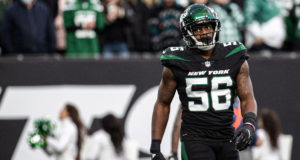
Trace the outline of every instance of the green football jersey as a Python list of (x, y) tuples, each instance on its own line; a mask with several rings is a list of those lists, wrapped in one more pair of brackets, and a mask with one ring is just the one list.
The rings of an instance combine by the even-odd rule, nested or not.
[(181, 139), (184, 140), (202, 140), (200, 139), (228, 140), (232, 138), (234, 131), (232, 124), (233, 122), (233, 104), (236, 97), (236, 79), (242, 65), (248, 57), (245, 46), (239, 42), (230, 42), (226, 43), (217, 43), (211, 57), (206, 60), (198, 53), (199, 49), (193, 49), (186, 47), (170, 47), (164, 51), (161, 57), (162, 65), (171, 69), (175, 77), (177, 84), (177, 90), (182, 106), (182, 116)]
[(99, 52), (98, 34), (95, 30), (85, 29), (81, 29), (81, 27), (89, 22), (94, 21), (96, 24), (96, 28), (100, 30), (104, 28), (104, 22), (103, 7), (95, 0), (85, 0), (87, 1), (79, 0), (75, 0), (73, 1), (69, 1), (66, 5), (64, 9), (63, 15), (65, 28), (77, 28), (67, 31), (66, 37), (67, 43), (67, 47), (66, 52), (67, 56), (78, 57), (90, 57), (98, 54)]
[(250, 24), (254, 22), (252, 21), (256, 21), (261, 24), (262, 23), (266, 22), (275, 16), (279, 14), (280, 14), (280, 0), (246, 0), (245, 3), (244, 11), (245, 19), (246, 24)]

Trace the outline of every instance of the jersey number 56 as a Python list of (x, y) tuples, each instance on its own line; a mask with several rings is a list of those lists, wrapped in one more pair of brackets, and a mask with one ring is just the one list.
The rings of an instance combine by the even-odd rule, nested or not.
[[(227, 88), (225, 89), (221, 89), (218, 87), (222, 84), (227, 86), (225, 87), (229, 87), (233, 85), (233, 82), (230, 76), (226, 76), (224, 77), (213, 77), (211, 80), (211, 88), (210, 92), (204, 91), (205, 90), (196, 91), (192, 90), (192, 86), (199, 85), (205, 85), (209, 88), (208, 78), (206, 77), (192, 77), (186, 78), (186, 91), (188, 98), (191, 98), (196, 100), (194, 101), (188, 101), (188, 107), (190, 111), (195, 112), (203, 112), (208, 110), (210, 105), (215, 111), (219, 111), (226, 110), (230, 107), (232, 95), (231, 94), (231, 89)], [(197, 100), (201, 100), (201, 104), (198, 104), (194, 102)], [(223, 97), (224, 101), (220, 101), (220, 97)]]

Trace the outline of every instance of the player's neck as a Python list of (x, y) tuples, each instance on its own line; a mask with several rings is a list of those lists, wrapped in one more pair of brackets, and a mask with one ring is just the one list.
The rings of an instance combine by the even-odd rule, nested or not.
[(211, 49), (212, 50), (204, 51), (199, 51), (199, 53), (203, 58), (207, 60), (208, 59), (212, 56), (213, 50)]

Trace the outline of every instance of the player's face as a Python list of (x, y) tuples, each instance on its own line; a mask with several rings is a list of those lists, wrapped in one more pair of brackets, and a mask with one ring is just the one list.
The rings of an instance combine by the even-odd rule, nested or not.
[(198, 41), (201, 41), (201, 38), (212, 37), (213, 37), (213, 33), (214, 31), (213, 26), (209, 23), (205, 23), (207, 24), (204, 24), (192, 26), (192, 28), (191, 28), (193, 33), (195, 37)]

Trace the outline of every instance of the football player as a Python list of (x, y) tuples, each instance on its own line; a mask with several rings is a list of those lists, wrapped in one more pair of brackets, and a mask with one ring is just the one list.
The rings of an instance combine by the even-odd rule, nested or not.
[[(247, 61), (248, 57), (246, 49), (242, 43), (238, 42), (218, 43), (218, 36), (221, 25), (216, 13), (210, 8), (202, 4), (193, 4), (186, 9), (181, 15), (180, 20), (180, 27), (186, 46), (170, 47), (163, 51), (161, 58), (162, 65), (164, 66), (156, 102), (154, 108), (152, 119), (152, 141), (150, 151), (153, 155), (153, 159), (164, 159), (160, 149), (160, 145), (168, 120), (170, 109), (170, 104), (177, 89), (182, 106), (181, 143), (181, 157), (185, 160), (239, 160), (238, 150), (243, 150), (248, 146), (252, 139), (255, 129), (257, 107), (249, 74), (249, 67)], [(243, 118), (243, 125), (234, 135), (234, 128), (232, 127), (233, 117), (233, 107), (234, 99), (239, 96)]]

